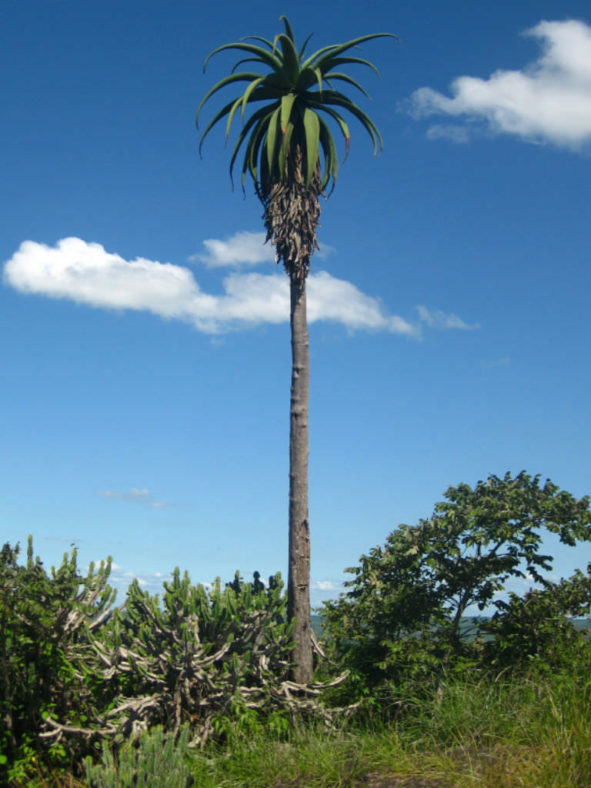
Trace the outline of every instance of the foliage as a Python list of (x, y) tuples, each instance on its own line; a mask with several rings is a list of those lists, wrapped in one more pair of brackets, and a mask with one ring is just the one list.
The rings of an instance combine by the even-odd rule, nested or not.
[[(86, 759), (87, 781), (96, 786), (132, 784), (188, 784), (186, 749), (199, 744), (203, 753), (190, 759), (197, 784), (207, 786), (210, 777), (230, 782), (231, 773), (244, 783), (247, 764), (261, 768), (260, 785), (272, 784), (273, 768), (290, 781), (293, 768), (311, 785), (346, 784), (367, 774), (377, 762), (368, 754), (366, 763), (351, 760), (351, 736), (377, 721), (396, 720), (390, 734), (401, 744), (432, 734), (436, 747), (456, 747), (470, 728), (479, 771), (488, 757), (499, 766), (509, 761), (521, 780), (524, 773), (511, 748), (546, 747), (545, 765), (567, 752), (559, 771), (563, 784), (586, 785), (589, 774), (588, 676), (591, 669), (591, 640), (570, 621), (591, 611), (591, 566), (558, 583), (546, 578), (553, 559), (541, 552), (543, 530), (550, 530), (570, 546), (591, 538), (589, 498), (576, 499), (550, 482), (522, 473), (449, 489), (430, 520), (402, 527), (389, 536), (385, 546), (363, 557), (346, 594), (326, 607), (324, 625), (336, 664), (350, 669), (348, 684), (330, 689), (331, 668), (324, 681), (304, 687), (289, 681), (293, 637), (280, 575), (263, 584), (257, 572), (249, 584), (237, 574), (230, 583), (196, 587), (176, 569), (161, 596), (150, 595), (133, 582), (123, 606), (113, 610), (114, 592), (107, 585), (109, 562), (80, 575), (75, 551), (48, 574), (29, 543), (26, 565), (18, 565), (19, 549), (5, 545), (0, 554), (0, 711), (4, 725), (0, 732), (0, 782), (17, 786), (43, 784), (64, 769), (78, 774), (85, 754), (103, 759), (96, 766)], [(333, 704), (364, 698), (344, 739), (339, 741), (335, 719), (347, 719)], [(521, 597), (511, 592), (498, 597), (508, 581), (527, 574), (537, 585)], [(552, 739), (526, 731), (536, 702)], [(477, 620), (475, 631), (467, 632), (465, 612), (474, 604), (494, 616)], [(328, 721), (332, 724), (307, 745), (303, 740)], [(308, 746), (306, 761), (294, 748)], [(224, 765), (213, 765), (222, 752)], [(575, 693), (586, 699), (583, 710)]]
[(588, 615), (591, 609), (591, 564), (588, 564), (586, 575), (578, 569), (570, 579), (563, 579), (556, 583), (547, 583), (543, 589), (531, 589), (522, 597), (510, 592), (508, 601), (500, 600), (496, 602), (497, 610), (490, 621), (486, 622), (485, 630), (490, 636), (485, 645), (485, 658), (487, 663), (500, 668), (528, 665), (533, 661), (540, 662), (554, 670), (581, 660), (585, 657), (591, 662), (591, 644), (588, 631), (575, 629), (571, 621)]
[(587, 675), (575, 670), (568, 674), (504, 676), (500, 677), (443, 674), (441, 687), (436, 690), (417, 687), (414, 695), (408, 697), (407, 712), (393, 723), (386, 723), (382, 713), (357, 718), (330, 731), (311, 724), (290, 730), (286, 738), (280, 739), (263, 732), (236, 737), (225, 746), (207, 748), (195, 755), (194, 774), (200, 788), (223, 786), (256, 786), (260, 788), (283, 786), (329, 788), (336, 786), (446, 786), (490, 788), (558, 788), (591, 785), (591, 691)]
[(271, 577), (266, 588), (257, 572), (253, 583), (245, 583), (238, 574), (224, 588), (218, 578), (210, 589), (192, 583), (176, 569), (161, 598), (143, 591), (136, 581), (130, 586), (125, 604), (113, 610), (114, 592), (107, 585), (110, 561), (82, 577), (76, 567), (76, 551), (48, 575), (33, 554), (30, 541), (27, 565), (18, 566), (18, 549), (5, 545), (0, 555), (0, 710), (4, 724), (0, 737), (0, 783), (10, 778), (16, 784), (29, 784), (33, 775), (56, 766), (64, 769), (88, 754), (96, 754), (100, 739), (110, 740), (115, 752), (124, 741), (160, 724), (166, 732), (179, 733), (186, 722), (191, 728), (192, 744), (203, 744), (213, 732), (218, 740), (227, 736), (231, 725), (249, 718), (253, 726), (283, 732), (295, 713), (314, 713), (320, 689), (313, 685), (305, 691), (288, 681), (292, 643), (291, 625), (287, 623), (286, 601), (280, 576)]
[(287, 677), (291, 644), (291, 629), (286, 620), (286, 604), (280, 575), (273, 577), (267, 589), (257, 578), (253, 584), (243, 582), (239, 576), (223, 588), (218, 578), (208, 592), (202, 585), (193, 586), (186, 572), (182, 578), (177, 568), (170, 583), (165, 583), (162, 599), (142, 590), (136, 580), (129, 588), (125, 608), (116, 612), (98, 641), (93, 644), (96, 669), (119, 688), (113, 707), (102, 716), (100, 724), (103, 733), (111, 735), (136, 733), (156, 724), (177, 733), (185, 722), (192, 726), (194, 743), (202, 743), (208, 738), (218, 717), (229, 713), (237, 703), (260, 712), (272, 711), (286, 698), (281, 684)]
[(186, 788), (193, 784), (189, 762), (188, 747), (190, 732), (187, 727), (183, 727), (176, 738), (172, 733), (164, 733), (160, 727), (154, 729), (126, 742), (116, 754), (107, 742), (103, 742), (101, 761), (96, 765), (89, 756), (85, 761), (85, 769), (88, 788), (127, 788), (132, 785), (141, 788)]
[(0, 733), (0, 769), (16, 777), (36, 768), (38, 757), (42, 752), (51, 760), (63, 762), (67, 754), (59, 741), (55, 741), (46, 723), (49, 716), (67, 717), (78, 722), (91, 714), (101, 687), (90, 677), (83, 681), (82, 656), (86, 654), (92, 633), (102, 625), (112, 605), (115, 593), (107, 584), (111, 559), (97, 569), (92, 564), (86, 577), (78, 572), (76, 550), (69, 556), (65, 555), (59, 568), (46, 572), (40, 559), (34, 558), (32, 541), (29, 537), (26, 565), (18, 564), (19, 547), (5, 544), (0, 553), (0, 716), (4, 724)]
[[(353, 86), (367, 96), (366, 92), (358, 82), (339, 70), (342, 66), (363, 65), (377, 71), (370, 61), (344, 54), (360, 43), (392, 34), (372, 34), (359, 37), (345, 43), (323, 47), (311, 55), (304, 55), (309, 37), (301, 47), (297, 46), (289, 21), (282, 15), (285, 30), (272, 41), (256, 36), (215, 48), (205, 60), (204, 71), (211, 56), (225, 50), (236, 50), (247, 55), (237, 63), (231, 74), (220, 81), (206, 93), (197, 110), (197, 124), (203, 105), (215, 94), (226, 86), (241, 82), (248, 83), (243, 93), (223, 106), (215, 115), (202, 134), (200, 147), (211, 129), (227, 115), (226, 134), (228, 139), (234, 118), (239, 111), (243, 124), (231, 157), (230, 168), (231, 174), (241, 147), (246, 142), (242, 171), (242, 184), (249, 172), (263, 201), (270, 195), (272, 185), (292, 176), (287, 162), (294, 158), (298, 147), (303, 158), (304, 186), (310, 186), (317, 170), (321, 151), (325, 161), (319, 189), (324, 189), (331, 179), (335, 181), (338, 170), (338, 153), (327, 118), (332, 119), (339, 128), (348, 151), (350, 136), (348, 125), (336, 107), (346, 110), (359, 120), (370, 136), (376, 153), (382, 142), (380, 134), (372, 120), (343, 93), (335, 89), (333, 83), (340, 82)], [(267, 74), (251, 71), (234, 72), (244, 62), (255, 63), (268, 69)], [(256, 102), (265, 103), (244, 121), (246, 109)]]
[[(498, 597), (510, 579), (527, 577), (549, 591), (543, 598), (546, 606), (554, 593), (544, 573), (551, 569), (552, 557), (541, 552), (544, 530), (556, 533), (564, 544), (571, 545), (591, 539), (591, 516), (588, 497), (578, 500), (549, 481), (542, 485), (539, 478), (522, 472), (515, 476), (491, 477), (472, 488), (465, 484), (449, 488), (445, 494), (446, 501), (436, 504), (433, 516), (415, 526), (402, 525), (387, 538), (385, 547), (377, 547), (360, 559), (360, 566), (349, 570), (356, 577), (348, 583), (350, 590), (338, 600), (325, 606), (325, 625), (335, 654), (350, 668), (362, 691), (386, 679), (397, 682), (437, 675), (444, 666), (462, 659), (479, 660), (483, 652), (484, 627), (470, 632), (463, 625), (468, 608), (497, 608), (498, 614), (491, 632), (502, 633), (502, 615), (509, 639), (511, 626), (514, 637), (519, 637), (516, 602), (509, 611)], [(588, 585), (580, 581), (573, 588), (563, 585), (560, 598), (568, 602), (569, 594), (588, 593)], [(564, 617), (569, 611), (570, 602), (559, 614)], [(561, 604), (557, 601), (554, 610), (557, 614)], [(527, 651), (524, 640), (520, 648)]]

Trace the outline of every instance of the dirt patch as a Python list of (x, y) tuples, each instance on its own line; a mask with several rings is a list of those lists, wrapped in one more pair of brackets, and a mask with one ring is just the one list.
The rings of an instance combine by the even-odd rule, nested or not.
[[(442, 780), (441, 778), (421, 775), (390, 776), (375, 772), (367, 774), (366, 776), (350, 784), (354, 788), (450, 788), (451, 784)], [(298, 779), (294, 781), (284, 782), (274, 784), (274, 788), (304, 788), (304, 784)]]
[(399, 776), (385, 776), (377, 773), (368, 774), (362, 781), (354, 782), (354, 788), (449, 788), (450, 784), (437, 777), (430, 777), (421, 775)]

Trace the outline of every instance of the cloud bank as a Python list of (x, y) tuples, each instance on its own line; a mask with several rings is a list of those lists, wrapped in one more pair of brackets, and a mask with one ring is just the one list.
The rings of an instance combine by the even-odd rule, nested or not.
[(591, 142), (591, 27), (582, 21), (568, 20), (564, 21), (542, 21), (524, 33), (541, 41), (542, 53), (538, 59), (521, 70), (496, 70), (488, 79), (466, 76), (457, 77), (451, 84), (452, 98), (428, 87), (423, 87), (415, 91), (410, 98), (411, 112), (416, 117), (444, 115), (468, 120), (473, 125), (433, 125), (426, 134), (430, 139), (446, 138), (456, 142), (466, 142), (471, 133), (484, 125), (490, 132), (510, 134), (529, 142), (548, 143), (573, 150), (580, 150)]
[[(231, 272), (222, 280), (223, 294), (215, 295), (203, 292), (190, 269), (176, 265), (140, 258), (128, 261), (116, 254), (107, 252), (102, 245), (73, 237), (60, 240), (54, 247), (32, 241), (24, 241), (4, 267), (4, 283), (23, 293), (70, 300), (93, 307), (120, 310), (148, 311), (165, 319), (176, 319), (190, 323), (201, 332), (215, 334), (266, 324), (281, 324), (289, 321), (289, 280), (282, 271), (271, 274)], [(350, 282), (336, 278), (323, 270), (310, 275), (308, 279), (308, 322), (328, 321), (342, 325), (352, 331), (360, 330), (379, 331), (419, 338), (422, 326), (460, 329), (471, 328), (456, 316), (418, 306), (419, 320), (413, 323), (388, 312), (377, 298), (365, 294)], [(241, 233), (216, 246), (210, 239), (210, 250), (228, 265), (235, 265), (241, 259), (251, 263), (255, 256), (251, 242), (254, 233)], [(236, 239), (247, 236), (247, 241), (241, 258)]]
[[(175, 265), (139, 258), (129, 261), (116, 254), (108, 253), (99, 243), (90, 243), (78, 238), (65, 238), (54, 247), (26, 240), (4, 267), (4, 282), (21, 292), (68, 299), (97, 308), (146, 310), (165, 318), (190, 322), (200, 331), (211, 334), (267, 323), (275, 324), (287, 322), (289, 314), (289, 284), (285, 274), (233, 273), (223, 279), (224, 295), (213, 295), (203, 292), (189, 269)], [(417, 329), (402, 318), (387, 314), (377, 299), (365, 295), (350, 283), (335, 278), (323, 271), (309, 277), (309, 321), (328, 320), (342, 324), (350, 329), (373, 329), (414, 336)]]

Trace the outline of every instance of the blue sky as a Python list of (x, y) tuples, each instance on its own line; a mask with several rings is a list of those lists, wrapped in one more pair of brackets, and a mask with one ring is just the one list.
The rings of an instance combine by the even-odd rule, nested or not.
[[(447, 486), (523, 470), (547, 477), (579, 497), (590, 492), (589, 350), (591, 118), (591, 12), (587, 1), (365, 3), (363, 7), (343, 2), (227, 3), (28, 1), (3, 3), (0, 36), (2, 114), (0, 154), (3, 193), (0, 304), (0, 458), (2, 541), (24, 543), (31, 532), (44, 563), (53, 565), (75, 543), (83, 564), (113, 555), (115, 583), (123, 589), (135, 575), (153, 591), (176, 565), (197, 581), (286, 570), (288, 414), (290, 365), (286, 278), (262, 242), (261, 207), (251, 189), (232, 191), (222, 128), (208, 137), (200, 160), (193, 115), (203, 94), (233, 66), (232, 54), (221, 54), (202, 72), (203, 59), (213, 47), (252, 34), (273, 38), (286, 12), (300, 41), (313, 31), (316, 48), (373, 32), (395, 32), (402, 39), (370, 41), (359, 54), (377, 63), (381, 74), (357, 70), (373, 101), (359, 100), (384, 135), (384, 151), (375, 159), (363, 128), (351, 122), (352, 146), (334, 192), (322, 207), (320, 244), (309, 282), (311, 358), (310, 475), (313, 603), (336, 594), (347, 568), (398, 525), (429, 516)], [(591, 561), (589, 546), (574, 551), (551, 544), (559, 576)]]

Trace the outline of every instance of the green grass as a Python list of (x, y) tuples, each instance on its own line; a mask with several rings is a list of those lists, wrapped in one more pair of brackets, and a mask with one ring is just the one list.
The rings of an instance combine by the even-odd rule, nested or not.
[[(226, 727), (227, 741), (222, 745), (211, 744), (202, 751), (186, 751), (195, 788), (437, 788), (589, 788), (591, 784), (591, 678), (564, 672), (556, 676), (489, 680), (465, 677), (442, 684), (436, 694), (420, 693), (405, 697), (404, 712), (397, 721), (386, 723), (376, 714), (344, 723), (331, 733), (319, 725), (303, 724), (273, 734), (249, 721)], [(158, 788), (168, 788), (179, 784), (178, 751), (171, 758), (162, 747)], [(104, 763), (104, 782), (100, 777), (100, 769), (95, 769), (96, 786), (127, 786), (131, 783), (117, 780), (117, 769), (107, 757)], [(36, 782), (27, 786), (85, 786), (62, 779)], [(151, 751), (152, 741), (140, 742), (140, 750)]]
[(384, 725), (377, 719), (365, 721), (364, 725), (350, 725), (330, 734), (320, 728), (306, 727), (291, 732), (285, 741), (277, 741), (263, 734), (244, 736), (238, 729), (224, 748), (211, 749), (195, 756), (194, 771), (197, 786), (204, 788), (239, 786), (258, 788), (346, 788), (356, 786), (421, 788), (446, 786), (500, 788), (589, 788), (591, 784), (591, 688), (585, 681), (562, 676), (554, 679), (513, 681), (465, 681), (443, 686), (434, 698), (414, 698), (406, 717), (394, 724)]

